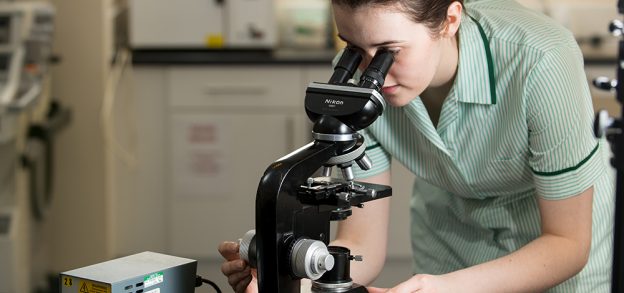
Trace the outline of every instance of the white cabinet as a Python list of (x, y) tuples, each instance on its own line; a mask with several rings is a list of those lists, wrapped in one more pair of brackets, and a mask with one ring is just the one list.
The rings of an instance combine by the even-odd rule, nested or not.
[(203, 113), (188, 113), (173, 109), (170, 125), (171, 129), (170, 178), (169, 208), (170, 212), (170, 252), (175, 255), (210, 257), (219, 257), (216, 248), (221, 241), (241, 238), (243, 234), (255, 226), (255, 199), (258, 183), (265, 170), (271, 163), (291, 151), (295, 143), (292, 139), (295, 128), (291, 126), (304, 117), (296, 114), (274, 112), (270, 113), (217, 112), (207, 111)]
[[(310, 131), (303, 107), (305, 91), (308, 81), (303, 75), (309, 68), (305, 66), (258, 66), (242, 67), (214, 66), (190, 68), (170, 68), (169, 73), (168, 110), (169, 124), (169, 178), (168, 183), (169, 237), (169, 252), (178, 255), (206, 258), (220, 258), (216, 248), (223, 240), (236, 240), (249, 230), (255, 228), (255, 198), (259, 180), (267, 167), (282, 156), (307, 143)], [(328, 78), (328, 70), (322, 70), (324, 78)]]
[(117, 256), (149, 250), (202, 259), (218, 259), (217, 245), (224, 240), (236, 240), (255, 225), (255, 196), (259, 181), (266, 168), (276, 160), (310, 141), (310, 124), (303, 108), (305, 90), (309, 82), (328, 79), (331, 73), (329, 65), (267, 65), (155, 66), (137, 67), (134, 71), (134, 84), (136, 103), (136, 145), (137, 165), (133, 169), (119, 163), (117, 168), (114, 230), (114, 249)]
[(272, 0), (181, 0), (173, 2), (166, 0), (129, 0), (130, 43), (133, 48), (143, 49), (148, 48), (203, 48), (207, 47), (218, 48), (273, 48), (277, 41), (277, 24)]
[[(236, 240), (255, 225), (255, 196), (259, 181), (266, 168), (274, 161), (309, 142), (311, 126), (303, 108), (306, 87), (310, 81), (326, 82), (332, 74), (330, 66), (312, 65), (255, 65), (251, 66), (163, 66), (137, 67), (134, 72), (136, 104), (137, 165), (134, 170), (117, 169), (117, 190), (115, 229), (115, 255), (124, 255), (149, 250), (206, 260), (220, 261), (216, 246), (223, 240)], [(410, 255), (409, 240), (409, 212), (408, 205), (413, 177), (399, 164), (393, 164), (393, 191), (389, 252), (389, 258), (405, 258)]]
[(263, 66), (249, 67), (216, 66), (208, 68), (171, 68), (170, 75), (169, 106), (175, 107), (228, 107), (235, 111), (232, 107), (240, 107), (244, 108), (251, 107), (258, 110), (273, 110), (278, 108), (291, 107), (298, 112), (302, 111), (305, 90), (302, 79), (302, 69), (289, 67), (267, 67)]

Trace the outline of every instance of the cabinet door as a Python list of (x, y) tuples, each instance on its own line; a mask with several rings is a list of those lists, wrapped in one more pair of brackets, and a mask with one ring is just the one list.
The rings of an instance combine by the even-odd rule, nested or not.
[(237, 47), (262, 47), (273, 48), (277, 43), (277, 23), (274, 10), (276, 9), (272, 4), (273, 0), (227, 0), (227, 38), (228, 46)]
[(224, 35), (224, 6), (217, 1), (195, 0), (179, 0), (174, 3), (168, 0), (133, 0), (129, 2), (130, 22), (130, 41), (133, 48), (165, 48), (172, 47), (177, 48), (190, 47), (195, 48), (216, 45), (211, 43), (212, 38), (223, 39)]
[(242, 107), (256, 110), (260, 107), (278, 109), (285, 107), (302, 107), (305, 92), (300, 90), (301, 76), (301, 70), (297, 68), (289, 68), (268, 66), (246, 67), (236, 67), (216, 66), (207, 68), (174, 68), (170, 70), (170, 79), (169, 104), (174, 107)]
[(206, 111), (201, 113), (187, 113), (178, 111), (171, 114), (170, 188), (168, 204), (170, 208), (169, 245), (171, 254), (202, 258), (218, 258), (217, 246), (223, 240), (238, 240), (249, 230), (255, 228), (255, 197), (259, 181), (266, 168), (273, 162), (288, 153), (294, 145), (292, 140), (293, 122), (295, 115), (277, 112), (264, 114), (236, 112), (227, 113)]

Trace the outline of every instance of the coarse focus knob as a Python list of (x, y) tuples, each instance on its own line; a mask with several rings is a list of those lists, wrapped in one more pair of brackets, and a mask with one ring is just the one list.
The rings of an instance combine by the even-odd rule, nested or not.
[(291, 253), (291, 266), (295, 276), (303, 278), (308, 278), (312, 280), (317, 280), (326, 272), (330, 270), (334, 267), (334, 257), (329, 252), (325, 244), (321, 241), (309, 239), (300, 239), (295, 244)]
[(239, 250), (240, 258), (246, 261), (250, 266), (255, 267), (256, 262), (255, 241), (255, 233), (256, 235), (255, 228), (245, 233), (242, 239), (239, 240)]

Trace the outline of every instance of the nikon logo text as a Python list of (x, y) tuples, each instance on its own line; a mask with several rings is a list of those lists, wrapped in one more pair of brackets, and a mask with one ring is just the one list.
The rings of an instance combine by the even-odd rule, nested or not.
[(338, 105), (343, 105), (344, 103), (345, 102), (341, 100), (327, 99), (325, 100), (325, 104)]

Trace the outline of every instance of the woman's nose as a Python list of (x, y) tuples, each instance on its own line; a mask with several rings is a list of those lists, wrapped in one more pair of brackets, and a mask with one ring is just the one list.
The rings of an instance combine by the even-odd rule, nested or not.
[(365, 53), (367, 54), (363, 54), (363, 58), (360, 64), (359, 69), (359, 70), (363, 72), (369, 65), (373, 57), (370, 53)]

